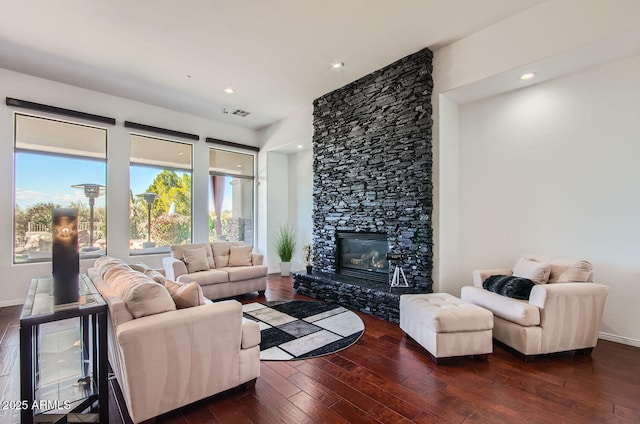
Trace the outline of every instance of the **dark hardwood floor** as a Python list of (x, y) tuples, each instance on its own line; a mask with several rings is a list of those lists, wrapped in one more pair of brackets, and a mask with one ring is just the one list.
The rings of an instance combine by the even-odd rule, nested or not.
[[(314, 359), (289, 362), (261, 362), (261, 375), (254, 388), (246, 391), (231, 390), (157, 418), (158, 423), (391, 423), (640, 423), (640, 348), (600, 340), (591, 356), (576, 356), (570, 353), (549, 355), (527, 364), (505, 346), (496, 343), (488, 361), (462, 359), (446, 365), (434, 365), (420, 345), (405, 336), (396, 324), (359, 313), (366, 326), (365, 335), (353, 346), (338, 353)], [(18, 322), (20, 307), (0, 308), (0, 392), (2, 401), (19, 399), (18, 359)], [(249, 295), (238, 298), (244, 303), (260, 300), (308, 299), (293, 292), (291, 279), (277, 276), (270, 276), (265, 296)], [(16, 411), (0, 410), (0, 423), (19, 423)], [(111, 423), (123, 422), (119, 416), (115, 398), (111, 395)]]

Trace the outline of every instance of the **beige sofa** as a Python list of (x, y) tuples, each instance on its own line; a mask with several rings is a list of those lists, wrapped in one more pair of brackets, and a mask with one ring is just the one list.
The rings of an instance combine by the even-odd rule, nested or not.
[[(176, 245), (171, 245), (171, 257), (163, 258), (163, 268), (168, 279), (183, 283), (194, 281), (201, 285), (204, 295), (209, 299), (220, 299), (256, 291), (263, 293), (266, 289), (266, 279), (268, 272), (268, 267), (263, 264), (263, 255), (258, 253), (252, 253), (251, 246), (245, 245), (241, 242), (216, 241), (211, 243)], [(202, 254), (203, 250), (206, 257), (206, 262), (202, 263)]]
[[(108, 353), (109, 361), (123, 394), (127, 410), (133, 422), (138, 423), (199, 400), (241, 385), (252, 385), (260, 374), (260, 330), (258, 324), (242, 317), (242, 304), (234, 300), (215, 302), (205, 300), (201, 293), (193, 292), (199, 306), (185, 307), (162, 285), (159, 273), (152, 275), (156, 280), (121, 263), (104, 264), (102, 258), (87, 272), (109, 306), (108, 333)], [(177, 290), (192, 288), (198, 285), (183, 285)], [(178, 310), (176, 303), (184, 308)]]
[[(494, 269), (473, 271), (474, 287), (468, 286), (462, 288), (461, 299), (490, 310), (494, 315), (493, 338), (515, 349), (529, 359), (541, 354), (576, 350), (577, 352), (589, 354), (597, 343), (599, 330), (608, 291), (608, 286), (592, 283), (592, 265), (585, 261), (545, 256), (525, 255), (518, 260), (513, 268)], [(536, 283), (531, 290), (528, 301), (511, 298), (483, 289), (483, 283), (490, 275), (514, 275), (531, 279)]]

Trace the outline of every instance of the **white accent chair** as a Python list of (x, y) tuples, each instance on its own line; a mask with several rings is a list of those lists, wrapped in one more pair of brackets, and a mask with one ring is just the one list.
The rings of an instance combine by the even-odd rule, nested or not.
[[(518, 260), (513, 268), (478, 270), (473, 272), (474, 286), (462, 287), (461, 299), (490, 310), (494, 316), (493, 338), (516, 350), (524, 356), (525, 361), (532, 359), (537, 355), (575, 350), (579, 354), (590, 354), (598, 339), (598, 334), (606, 300), (608, 289), (605, 285), (593, 283), (592, 276), (592, 265), (586, 261), (545, 256), (525, 255)], [(512, 275), (531, 279), (536, 283), (533, 287), (528, 300), (513, 299), (484, 289), (483, 283), (490, 275)]]

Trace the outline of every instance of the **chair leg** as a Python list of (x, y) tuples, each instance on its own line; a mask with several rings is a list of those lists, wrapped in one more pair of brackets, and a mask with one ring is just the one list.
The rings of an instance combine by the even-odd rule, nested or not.
[(593, 347), (588, 347), (590, 348), (585, 348), (576, 350), (575, 353), (577, 355), (582, 355), (587, 356), (591, 355), (592, 351), (593, 351)]

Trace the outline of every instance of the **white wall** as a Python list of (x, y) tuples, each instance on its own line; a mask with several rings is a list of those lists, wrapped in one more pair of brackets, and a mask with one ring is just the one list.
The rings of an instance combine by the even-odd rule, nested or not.
[(297, 234), (297, 251), (292, 266), (292, 270), (301, 270), (305, 269), (305, 263), (302, 257), (302, 252), (304, 245), (311, 243), (311, 239), (313, 227), (312, 215), (313, 197), (313, 175), (312, 171), (313, 161), (312, 149), (307, 149), (288, 156), (288, 166), (290, 186), (289, 213), (290, 220), (293, 220), (292, 225), (295, 226)]
[(311, 234), (311, 227), (305, 228), (311, 221), (310, 214), (307, 222), (303, 216), (311, 209), (311, 197), (304, 192), (311, 190), (309, 181), (312, 181), (311, 154), (309, 149), (299, 153), (296, 146), (300, 144), (310, 147), (313, 133), (312, 110), (310, 106), (260, 131), (261, 149), (258, 159), (259, 192), (258, 197), (258, 220), (259, 234), (264, 234), (258, 245), (258, 251), (266, 253), (265, 263), (269, 266), (269, 273), (279, 272), (279, 260), (273, 248), (274, 238), (280, 226), (287, 223), (296, 229), (298, 236), (298, 248), (293, 260), (292, 271), (303, 268), (300, 255), (305, 232)]
[(610, 286), (602, 332), (628, 339), (640, 345), (640, 310), (637, 306), (640, 292), (640, 181), (640, 55), (631, 58), (504, 95), (461, 106), (459, 111), (460, 127), (460, 160), (459, 167), (460, 189), (460, 265), (464, 274), (470, 276), (473, 269), (511, 266), (520, 253), (538, 253), (587, 259), (594, 265), (595, 281)]
[(280, 259), (277, 255), (275, 249), (275, 244), (277, 235), (281, 227), (287, 225), (292, 226), (288, 213), (289, 209), (290, 190), (288, 178), (288, 155), (276, 152), (267, 152), (267, 174), (268, 183), (266, 195), (267, 200), (266, 209), (266, 219), (267, 225), (265, 234), (266, 246), (266, 264), (268, 265), (270, 273), (279, 272), (279, 265)]
[[(258, 146), (258, 134), (253, 131), (141, 103), (22, 74), (0, 69), (0, 94), (4, 97), (11, 97), (116, 118), (118, 124), (108, 127), (108, 171), (107, 182), (109, 189), (107, 193), (108, 231), (108, 254), (131, 262), (141, 260), (153, 267), (161, 266), (161, 255), (139, 256), (129, 258), (128, 210), (129, 164), (129, 130), (122, 125), (125, 120), (201, 135), (201, 140), (194, 143), (193, 199), (193, 237), (196, 242), (206, 241), (208, 236), (208, 146), (204, 141), (204, 137), (210, 137)], [(0, 207), (0, 273), (3, 277), (0, 281), (0, 307), (23, 303), (31, 278), (51, 275), (51, 262), (43, 263), (13, 265), (13, 166), (13, 114), (16, 109), (7, 106), (0, 108), (0, 166), (0, 197), (3, 201)], [(22, 110), (29, 113), (72, 121), (76, 120), (64, 117)], [(93, 260), (83, 260), (80, 265), (83, 272), (92, 264)]]

